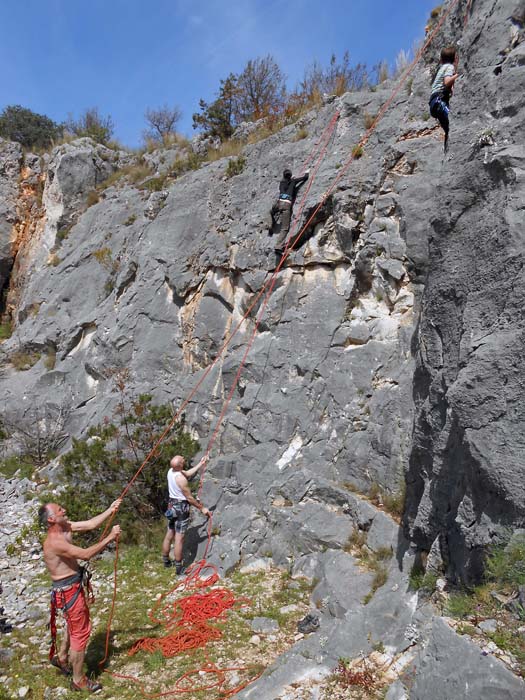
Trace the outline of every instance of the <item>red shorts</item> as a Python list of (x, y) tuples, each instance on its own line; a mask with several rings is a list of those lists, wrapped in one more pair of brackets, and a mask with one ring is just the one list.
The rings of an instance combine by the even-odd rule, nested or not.
[[(88, 642), (91, 630), (89, 610), (85, 597), (83, 586), (72, 607), (65, 612), (65, 616), (70, 639), (70, 647), (72, 651), (85, 651)], [(76, 585), (69, 589), (58, 594), (56, 598), (57, 607), (60, 609), (72, 599), (77, 589)]]

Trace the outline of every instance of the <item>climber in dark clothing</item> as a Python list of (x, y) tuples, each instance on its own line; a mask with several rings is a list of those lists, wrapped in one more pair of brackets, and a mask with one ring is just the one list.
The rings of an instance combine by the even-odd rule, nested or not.
[[(272, 221), (272, 231), (276, 231), (275, 251), (281, 255), (285, 247), (290, 225), (293, 207), (297, 195), (300, 188), (309, 177), (309, 170), (306, 170), (304, 176), (297, 178), (293, 178), (291, 170), (285, 169), (283, 173), (283, 178), (280, 182), (279, 189), (279, 197), (272, 207), (271, 211)], [(278, 217), (280, 217), (280, 229), (279, 226)]]
[(457, 53), (454, 47), (448, 47), (441, 50), (441, 64), (435, 74), (433, 79), (429, 104), (431, 116), (438, 120), (445, 133), (444, 149), (446, 152), (448, 145), (449, 123), (449, 104), (450, 98), (453, 92), (454, 84), (458, 76), (456, 71), (458, 58)]

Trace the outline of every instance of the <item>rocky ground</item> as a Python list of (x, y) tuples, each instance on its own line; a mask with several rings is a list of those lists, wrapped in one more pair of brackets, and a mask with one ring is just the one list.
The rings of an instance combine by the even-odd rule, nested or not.
[[(436, 591), (411, 589), (409, 577), (415, 558), (408, 549), (400, 562), (393, 554), (395, 541), (401, 536), (396, 521), (367, 501), (351, 493), (344, 512), (359, 511), (363, 527), (368, 519), (368, 529), (359, 530), (360, 536), (347, 537), (343, 549), (336, 546), (337, 533), (324, 534), (326, 549), (298, 557), (290, 573), (291, 590), (295, 581), (310, 581), (310, 600), (283, 606), (280, 580), (268, 558), (247, 557), (238, 575), (253, 576), (253, 597), (259, 585), (265, 593), (251, 614), (250, 630), (238, 650), (233, 641), (213, 649), (221, 664), (261, 664), (268, 667), (263, 677), (237, 696), (273, 700), (326, 700), (333, 698), (443, 700), (479, 698), (491, 687), (491, 698), (521, 699), (525, 685), (511, 670), (517, 668), (515, 660), (483, 635), (496, 621), (478, 621), (478, 636), (456, 633), (459, 623), (441, 615), (446, 603), (445, 581), (438, 582)], [(41, 558), (41, 546), (33, 525), (37, 500), (32, 497), (36, 484), (14, 478), (0, 481), (3, 499), (7, 505), (0, 536), (4, 555), (0, 561), (5, 615), (15, 630), (3, 636), (0, 654), (4, 670), (4, 679), (16, 697), (25, 697), (32, 685), (27, 680), (12, 678), (7, 670), (13, 657), (19, 663), (26, 655), (39, 673), (46, 668), (48, 603), (48, 584)], [(108, 607), (111, 597), (111, 577), (98, 573), (96, 587), (100, 605)], [(180, 675), (180, 664), (167, 664), (162, 675), (166, 685)], [(296, 625), (308, 613), (318, 621), (301, 634)], [(146, 670), (131, 660), (119, 672), (143, 675)], [(126, 645), (126, 632), (120, 629), (114, 641), (116, 653)], [(286, 630), (268, 614), (269, 609), (287, 617)], [(94, 625), (102, 624), (107, 611), (102, 609), (95, 614)], [(124, 602), (133, 600), (133, 588), (120, 591)], [(221, 585), (237, 585), (235, 576), (221, 580)], [(55, 694), (44, 695), (49, 700), (62, 694), (60, 683)], [(115, 621), (116, 630), (132, 615)], [(336, 671), (343, 659), (346, 676)], [(107, 574), (112, 566), (108, 559)]]

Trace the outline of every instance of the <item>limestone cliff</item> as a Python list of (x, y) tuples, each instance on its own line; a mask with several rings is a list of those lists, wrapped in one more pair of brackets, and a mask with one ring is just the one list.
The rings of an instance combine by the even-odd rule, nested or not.
[[(449, 575), (468, 581), (479, 576), (483, 548), (509, 529), (525, 526), (523, 364), (524, 100), (525, 91), (523, 7), (514, 1), (475, 0), (463, 29), (466, 2), (456, 6), (431, 50), (454, 40), (460, 44), (462, 76), (454, 93), (450, 153), (443, 158), (441, 133), (428, 118), (429, 64), (422, 62), (375, 130), (361, 158), (356, 159), (281, 270), (215, 448), (203, 498), (217, 506), (217, 525), (222, 528), (211, 555), (227, 570), (242, 558), (271, 554), (275, 562), (318, 577), (317, 599), (333, 598), (331, 640), (325, 653), (336, 658), (339, 643), (356, 655), (372, 627), (400, 654), (408, 648), (406, 629), (418, 616), (410, 593), (399, 602), (395, 587), (373, 605), (355, 612), (352, 596), (332, 574), (349, 566), (341, 551), (355, 526), (367, 532), (371, 549), (392, 545), (398, 554), (393, 577), (412, 563), (415, 551), (442, 561)], [(14, 336), (2, 344), (1, 386), (6, 411), (25, 405), (66, 403), (72, 408), (69, 432), (76, 436), (109, 413), (114, 398), (110, 376), (113, 368), (128, 367), (133, 386), (177, 407), (196, 384), (275, 267), (272, 238), (268, 234), (268, 215), (281, 171), (287, 166), (298, 172), (336, 111), (341, 115), (308, 196), (301, 223), (307, 221), (372, 118), (392, 93), (388, 81), (371, 91), (326, 100), (321, 108), (261, 142), (244, 146), (244, 172), (227, 178), (225, 159), (210, 163), (171, 182), (165, 190), (151, 194), (122, 180), (104, 190), (97, 203), (87, 193), (130, 159), (84, 140), (56, 148), (45, 165), (45, 186), (35, 235), (24, 246), (23, 278), (11, 275), (9, 298), (16, 311)], [(186, 409), (186, 423), (205, 445), (232, 383), (255, 320), (252, 313)], [(0, 172), (0, 275), (8, 278), (14, 252), (7, 245), (20, 195), (14, 196), (24, 163), (17, 145), (1, 142), (2, 157), (9, 165)], [(407, 483), (403, 533), (386, 515), (348, 490), (366, 493), (377, 485), (390, 494), (399, 494)], [(39, 361), (21, 373), (9, 357), (19, 347), (42, 353)], [(425, 679), (420, 677), (410, 698), (448, 697), (429, 694)], [(436, 622), (428, 631), (433, 644), (447, 635)], [(508, 680), (511, 699), (523, 690)], [(293, 655), (281, 671), (285, 677), (295, 664)], [(473, 681), (474, 698), (487, 697)], [(51, 351), (56, 357), (53, 367), (43, 361)], [(395, 607), (398, 627), (387, 621)], [(363, 579), (348, 569), (347, 576), (355, 582)]]

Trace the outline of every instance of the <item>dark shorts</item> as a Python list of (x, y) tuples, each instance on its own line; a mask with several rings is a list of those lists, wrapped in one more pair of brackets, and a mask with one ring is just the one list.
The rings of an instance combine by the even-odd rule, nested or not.
[(190, 518), (190, 506), (188, 501), (171, 500), (171, 498), (168, 503), (168, 513), (170, 509), (174, 516), (168, 518), (168, 527), (169, 529), (178, 533), (185, 533), (188, 527)]

